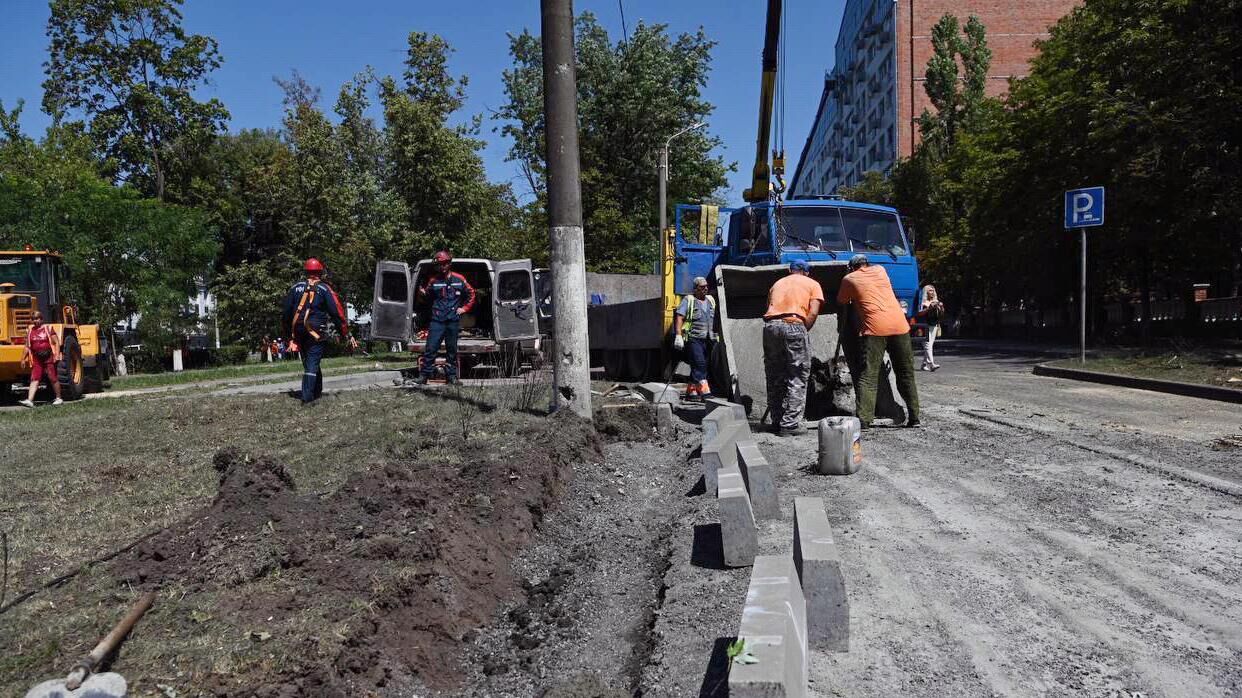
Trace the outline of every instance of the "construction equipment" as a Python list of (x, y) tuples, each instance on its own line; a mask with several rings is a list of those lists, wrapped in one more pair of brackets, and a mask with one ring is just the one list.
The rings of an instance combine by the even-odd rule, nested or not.
[(46, 681), (27, 691), (26, 698), (124, 698), (127, 693), (127, 683), (121, 675), (113, 672), (91, 675), (91, 671), (107, 656), (114, 651), (117, 646), (155, 601), (156, 591), (144, 593), (121, 620), (95, 647), (87, 656), (80, 660), (65, 678)]
[[(535, 369), (542, 366), (546, 328), (551, 328), (550, 297), (546, 287), (547, 275), (535, 273), (529, 259), (495, 261), (475, 258), (461, 258), (452, 261), (452, 270), (464, 276), (477, 293), (474, 309), (461, 317), (461, 333), (458, 343), (459, 375), (465, 376), (474, 370), (488, 370), (506, 375), (515, 375), (525, 363)], [(425, 348), (425, 336), (419, 331), (429, 319), (417, 302), (417, 290), (435, 269), (435, 260), (425, 259), (412, 265), (398, 261), (377, 262), (372, 310), (371, 336), (375, 339), (406, 342), (410, 351), (421, 355)]]
[(85, 393), (101, 391), (110, 374), (108, 358), (102, 348), (99, 326), (95, 324), (80, 324), (77, 307), (67, 301), (64, 294), (69, 272), (60, 254), (49, 250), (37, 250), (28, 245), (21, 251), (0, 251), (0, 397), (7, 398), (14, 383), (29, 383), (30, 369), (21, 365), (26, 336), (33, 312), (38, 309), (60, 339), (63, 357), (56, 368), (64, 400), (80, 399)]

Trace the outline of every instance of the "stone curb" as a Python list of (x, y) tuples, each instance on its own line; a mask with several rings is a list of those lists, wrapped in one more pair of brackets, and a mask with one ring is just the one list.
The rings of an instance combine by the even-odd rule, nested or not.
[(759, 450), (754, 441), (749, 439), (736, 441), (738, 466), (746, 483), (754, 512), (757, 519), (780, 519), (780, 514), (778, 496), (772, 467)]
[(724, 565), (728, 567), (745, 567), (753, 564), (758, 550), (758, 539), (754, 513), (747, 489), (736, 464), (723, 468), (719, 475), (718, 505)]
[(635, 390), (644, 398), (653, 403), (659, 403), (663, 402), (672, 403), (678, 403), (680, 399), (679, 391), (669, 384), (657, 382), (648, 382), (636, 386)]
[(745, 423), (726, 422), (719, 427), (720, 431), (709, 441), (705, 441), (701, 451), (701, 460), (705, 489), (708, 494), (715, 494), (719, 486), (718, 481), (719, 474), (729, 467), (737, 468), (737, 444), (739, 440), (750, 439), (749, 425)]
[(1211, 400), (1234, 403), (1242, 403), (1242, 390), (1214, 386), (1132, 376), (1056, 366), (1044, 363), (1034, 365), (1033, 374), (1041, 376), (1063, 378), (1180, 395)]
[(807, 691), (806, 605), (792, 558), (786, 555), (756, 557), (738, 631), (738, 639), (744, 643), (744, 650), (759, 661), (751, 663), (735, 661), (729, 670), (728, 695), (738, 698), (781, 696), (788, 698), (803, 698)]
[(849, 652), (849, 605), (839, 552), (834, 540), (822, 497), (795, 497), (793, 557), (798, 571), (806, 604), (808, 642), (811, 648), (836, 652)]

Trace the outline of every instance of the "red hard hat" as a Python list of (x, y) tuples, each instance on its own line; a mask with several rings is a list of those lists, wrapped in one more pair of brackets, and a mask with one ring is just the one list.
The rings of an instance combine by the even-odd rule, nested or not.
[(322, 273), (324, 270), (324, 265), (316, 258), (313, 257), (306, 260), (304, 267), (306, 272), (315, 272)]
[(444, 263), (452, 261), (452, 257), (451, 253), (446, 250), (441, 250), (435, 254), (433, 259), (435, 263)]

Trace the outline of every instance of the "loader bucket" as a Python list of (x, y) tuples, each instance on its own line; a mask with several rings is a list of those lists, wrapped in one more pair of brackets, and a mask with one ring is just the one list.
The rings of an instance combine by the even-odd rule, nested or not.
[[(715, 268), (723, 351), (718, 351), (712, 361), (712, 384), (714, 390), (731, 394), (733, 401), (744, 405), (752, 418), (763, 419), (768, 411), (762, 338), (768, 291), (775, 282), (788, 274), (788, 265), (750, 266), (721, 265)], [(812, 377), (812, 383), (818, 382), (822, 389), (812, 389), (808, 396), (806, 418), (815, 419), (831, 414), (852, 413), (852, 393), (846, 400), (838, 393), (835, 406), (832, 392), (823, 387), (835, 377), (828, 375), (837, 358), (841, 332), (835, 297), (848, 266), (845, 259), (838, 261), (811, 263), (811, 277), (822, 285), (826, 301), (820, 317), (810, 334), (812, 366), (818, 373)], [(877, 416), (905, 421), (905, 409), (889, 381), (881, 379), (877, 402)], [(853, 350), (853, 345), (841, 346), (842, 355)]]

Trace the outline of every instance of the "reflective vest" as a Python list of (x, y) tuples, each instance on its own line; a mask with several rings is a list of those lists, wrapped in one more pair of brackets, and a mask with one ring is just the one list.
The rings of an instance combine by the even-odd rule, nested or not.
[[(698, 308), (698, 299), (691, 295), (683, 297), (689, 299), (687, 315), (684, 317), (681, 330), (682, 338), (689, 339), (691, 331)], [(714, 317), (716, 304), (713, 296), (707, 295), (704, 300), (712, 310)], [(713, 328), (709, 326), (708, 331), (708, 337), (712, 336)]]

